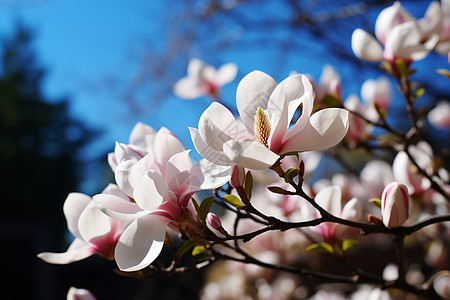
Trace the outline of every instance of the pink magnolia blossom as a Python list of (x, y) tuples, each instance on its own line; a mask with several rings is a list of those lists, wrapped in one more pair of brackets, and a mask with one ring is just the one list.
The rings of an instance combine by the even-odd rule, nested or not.
[(428, 121), (434, 126), (438, 128), (449, 129), (450, 129), (450, 103), (447, 101), (440, 101), (437, 106), (431, 110), (430, 111), (428, 115)]
[(408, 191), (405, 185), (401, 184), (397, 182), (394, 182), (386, 186), (382, 194), (381, 201), (381, 207), (382, 219), (385, 226), (389, 228), (401, 226), (409, 217), (409, 206), (410, 201)]
[(237, 66), (232, 63), (224, 64), (217, 70), (213, 67), (204, 63), (203, 61), (194, 58), (189, 61), (187, 72), (187, 76), (179, 80), (174, 87), (174, 93), (179, 97), (183, 99), (189, 100), (204, 96), (210, 96), (215, 99), (219, 97), (219, 92), (222, 86), (234, 80), (237, 73)]
[[(342, 192), (340, 187), (333, 185), (323, 189), (316, 195), (315, 200), (317, 204), (331, 214), (348, 220), (359, 221), (363, 218), (363, 207), (361, 202), (357, 198), (353, 198), (342, 207), (341, 203), (342, 201)], [(341, 241), (346, 235), (349, 227), (340, 224), (325, 222), (313, 227), (312, 230), (320, 235), (326, 242), (333, 243), (337, 241)]]
[(375, 121), (378, 117), (374, 115), (373, 110), (365, 104), (361, 102), (358, 96), (354, 95), (350, 95), (344, 102), (344, 107), (348, 109), (349, 111), (357, 113), (365, 118), (363, 118), (353, 113), (349, 113), (349, 128), (345, 138), (346, 141), (353, 142), (359, 141), (363, 137), (372, 133), (374, 126), (368, 123), (365, 119)]
[(445, 0), (440, 2), (438, 1), (432, 1), (428, 7), (424, 17), (418, 20), (418, 23), (420, 27), (424, 40), (434, 34), (438, 35), (439, 39), (435, 47), (435, 51), (442, 55), (447, 55), (450, 51), (450, 2)]
[[(63, 207), (67, 223), (68, 229), (75, 238), (65, 253), (57, 253), (45, 252), (38, 254), (38, 257), (49, 263), (56, 264), (67, 264), (84, 259), (94, 254), (99, 254), (109, 259), (114, 259), (114, 250), (119, 239), (123, 231), (130, 222), (113, 219), (107, 216), (98, 209), (96, 204), (89, 196), (79, 193), (72, 193), (68, 195)], [(101, 194), (96, 196), (102, 198), (105, 203), (112, 208), (117, 207), (127, 207), (129, 211), (137, 212), (134, 205), (126, 195), (115, 185), (109, 185)]]
[(325, 96), (326, 95), (332, 94), (340, 97), (341, 95), (341, 80), (340, 76), (336, 71), (331, 65), (326, 65), (322, 68), (322, 72), (321, 75), (319, 79), (319, 96), (318, 94), (319, 99)]
[[(236, 165), (251, 169), (265, 169), (273, 165), (281, 155), (291, 152), (299, 152), (313, 150), (322, 150), (335, 145), (342, 140), (348, 130), (348, 112), (342, 109), (332, 108), (324, 109), (312, 114), (314, 99), (314, 95), (312, 85), (307, 77), (299, 74), (290, 76), (278, 85), (271, 76), (259, 71), (253, 71), (242, 79), (237, 89), (236, 100), (242, 122), (236, 120), (230, 111), (220, 103), (212, 103), (205, 111), (199, 120), (198, 129), (190, 128), (191, 136), (196, 149), (205, 158), (219, 165), (229, 166)], [(288, 127), (299, 105), (302, 105), (302, 114), (293, 126)]]
[(392, 92), (391, 83), (387, 77), (381, 76), (377, 80), (369, 79), (364, 82), (361, 87), (361, 96), (363, 101), (368, 104), (372, 104), (376, 103), (380, 108), (387, 109), (391, 101), (392, 95), (391, 97)]
[(127, 207), (111, 207), (98, 196), (94, 198), (105, 214), (121, 220), (131, 220), (131, 224), (125, 229), (118, 242), (115, 251), (115, 259), (120, 269), (124, 271), (136, 271), (144, 268), (150, 264), (157, 258), (163, 247), (167, 226), (172, 222), (181, 222), (185, 219), (191, 219), (191, 213), (188, 206), (191, 196), (199, 190), (211, 189), (216, 188), (226, 183), (230, 178), (230, 168), (215, 165), (208, 161), (202, 160), (193, 165), (189, 154), (190, 150), (185, 150), (177, 138), (168, 129), (160, 129), (154, 138), (153, 150), (138, 160), (132, 155), (126, 160), (120, 162), (116, 169), (116, 177), (120, 164), (126, 164), (126, 171), (122, 172), (120, 176), (121, 182), (125, 182), (135, 201), (136, 208), (132, 211)]
[(367, 61), (378, 61), (387, 60), (394, 63), (397, 58), (410, 62), (420, 60), (427, 56), (430, 51), (434, 48), (439, 38), (437, 34), (432, 35), (423, 43), (423, 34), (416, 19), (412, 16), (401, 6), (400, 2), (396, 2), (391, 6), (386, 8), (381, 11), (376, 21), (375, 26), (376, 39), (369, 33), (364, 30), (359, 28), (354, 31), (352, 35), (352, 49), (356, 56)]
[(74, 287), (70, 287), (70, 288), (67, 295), (67, 300), (96, 300), (97, 298), (89, 291), (85, 289), (76, 288)]

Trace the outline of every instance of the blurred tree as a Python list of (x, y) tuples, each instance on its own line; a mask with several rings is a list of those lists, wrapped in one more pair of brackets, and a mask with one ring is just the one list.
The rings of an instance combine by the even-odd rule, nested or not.
[(23, 26), (19, 26), (12, 37), (4, 40), (1, 45), (2, 54), (0, 72), (0, 159), (3, 178), (0, 182), (1, 197), (9, 214), (3, 216), (8, 219), (47, 220), (58, 223), (58, 227), (64, 228), (63, 217), (61, 213), (61, 206), (68, 192), (76, 189), (79, 179), (80, 164), (79, 155), (82, 148), (92, 136), (93, 132), (89, 131), (83, 124), (69, 116), (67, 99), (58, 100), (48, 99), (42, 90), (42, 85), (45, 74), (45, 70), (38, 65), (32, 47), (32, 32)]

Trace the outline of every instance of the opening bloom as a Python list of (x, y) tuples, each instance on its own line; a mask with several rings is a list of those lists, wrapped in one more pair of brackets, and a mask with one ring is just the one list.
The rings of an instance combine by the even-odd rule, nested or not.
[[(291, 152), (299, 152), (313, 150), (322, 150), (333, 146), (342, 140), (348, 129), (348, 111), (342, 109), (332, 108), (323, 109), (313, 114), (314, 94), (312, 85), (306, 76), (299, 74), (293, 75), (287, 78), (278, 85), (272, 77), (260, 71), (255, 71), (250, 73), (241, 80), (237, 89), (236, 98), (240, 119), (236, 120), (230, 111), (220, 103), (212, 103), (204, 112), (199, 120), (198, 129), (190, 128), (191, 136), (196, 149), (203, 157), (216, 164), (227, 166), (237, 165), (248, 169), (265, 169), (273, 165), (281, 155)], [(291, 128), (290, 123), (296, 111), (301, 106), (301, 115)]]

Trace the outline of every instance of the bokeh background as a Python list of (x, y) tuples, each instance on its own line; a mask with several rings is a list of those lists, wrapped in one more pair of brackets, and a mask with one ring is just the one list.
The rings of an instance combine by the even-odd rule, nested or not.
[[(189, 101), (176, 98), (172, 91), (173, 84), (186, 74), (186, 67), (190, 58), (199, 58), (216, 67), (228, 62), (237, 63), (239, 70), (237, 78), (222, 89), (222, 101), (233, 107), (236, 87), (240, 79), (252, 70), (262, 70), (280, 82), (293, 71), (309, 74), (318, 80), (324, 66), (332, 65), (341, 76), (343, 98), (359, 93), (364, 79), (376, 78), (382, 74), (378, 64), (359, 61), (352, 53), (350, 43), (352, 31), (359, 27), (373, 33), (377, 14), (394, 1), (246, 0), (168, 0), (164, 1), (86, 0), (0, 0), (0, 153), (1, 173), (0, 188), (3, 211), (1, 218), (1, 271), (7, 279), (1, 281), (3, 299), (64, 299), (70, 286), (90, 289), (99, 299), (180, 299), (196, 299), (202, 282), (202, 273), (179, 278), (163, 277), (144, 282), (114, 274), (114, 263), (95, 257), (66, 266), (49, 265), (37, 259), (36, 254), (42, 251), (65, 251), (71, 238), (66, 232), (62, 206), (68, 192), (78, 191), (91, 195), (100, 192), (113, 178), (106, 161), (106, 154), (113, 150), (115, 141), (127, 142), (129, 133), (136, 122), (143, 122), (157, 129), (164, 125), (176, 134), (187, 148), (193, 148), (187, 126), (196, 127), (201, 114), (211, 102), (207, 97)], [(426, 59), (413, 65), (420, 71), (411, 78), (426, 88), (426, 93), (416, 103), (417, 107), (430, 108), (440, 99), (449, 97), (449, 82), (435, 72), (435, 68), (448, 68), (447, 58), (432, 52)], [(394, 100), (387, 119), (399, 129), (407, 127), (407, 115)], [(415, 17), (422, 17), (430, 1), (401, 1)], [(427, 139), (445, 145), (450, 144), (449, 133), (430, 129)], [(401, 96), (395, 91), (394, 99)]]

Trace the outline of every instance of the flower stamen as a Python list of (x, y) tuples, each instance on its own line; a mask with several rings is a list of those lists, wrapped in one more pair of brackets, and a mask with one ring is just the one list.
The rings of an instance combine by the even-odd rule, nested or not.
[(254, 133), (256, 140), (257, 140), (268, 148), (268, 141), (271, 131), (271, 126), (268, 118), (267, 115), (261, 107), (258, 107), (256, 113), (254, 121)]

